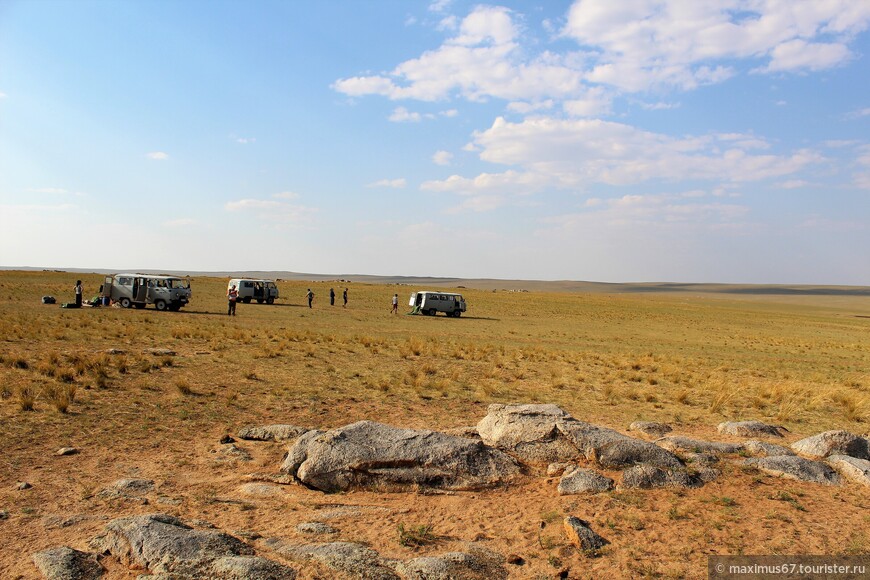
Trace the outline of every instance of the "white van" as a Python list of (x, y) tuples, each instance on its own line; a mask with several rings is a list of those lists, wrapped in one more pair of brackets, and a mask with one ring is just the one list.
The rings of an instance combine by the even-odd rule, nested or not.
[(409, 305), (413, 307), (412, 312), (431, 316), (435, 316), (439, 312), (443, 312), (452, 317), (460, 317), (462, 312), (466, 312), (466, 303), (462, 295), (453, 293), (429, 291), (411, 293)]
[(238, 292), (238, 301), (249, 303), (254, 299), (259, 303), (273, 304), (280, 294), (274, 281), (262, 279), (232, 279), (228, 281), (227, 291), (234, 284)]
[(147, 304), (154, 304), (155, 308), (162, 311), (167, 310), (176, 311), (188, 303), (191, 296), (190, 281), (176, 277), (129, 273), (105, 276), (101, 296), (118, 303), (124, 308), (145, 308)]

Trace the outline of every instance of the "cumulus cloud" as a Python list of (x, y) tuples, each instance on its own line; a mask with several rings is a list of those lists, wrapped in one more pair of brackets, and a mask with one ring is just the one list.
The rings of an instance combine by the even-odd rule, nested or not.
[(156, 151), (158, 152), (150, 152), (146, 154), (146, 157), (153, 160), (157, 160), (161, 161), (169, 159), (169, 155), (164, 152)]
[(225, 210), (231, 212), (252, 212), (261, 220), (270, 222), (287, 223), (299, 223), (310, 221), (312, 217), (318, 210), (312, 207), (280, 201), (286, 199), (295, 199), (295, 195), (290, 192), (277, 193), (271, 196), (278, 199), (264, 199), (248, 198), (227, 202), (224, 206)]
[(426, 190), (471, 195), (499, 192), (503, 194), (526, 195), (549, 189), (581, 189), (596, 184), (622, 186), (654, 181), (679, 181), (689, 179), (736, 183), (787, 177), (808, 166), (823, 161), (823, 156), (811, 150), (800, 150), (787, 155), (758, 154), (769, 146), (763, 139), (748, 134), (720, 134), (676, 137), (642, 130), (629, 125), (601, 120), (537, 117), (514, 123), (498, 118), (489, 129), (474, 133), (473, 142), (482, 160), (510, 167), (502, 173), (483, 173), (473, 177), (453, 175), (445, 179), (425, 182), (421, 187)]
[(686, 2), (678, 0), (636, 0), (632, 2), (613, 2), (609, 0), (584, 0), (573, 3), (562, 34), (596, 51), (595, 64), (587, 78), (631, 91), (640, 91), (657, 86), (671, 86), (686, 89), (722, 81), (735, 73), (726, 62), (735, 59), (749, 59), (765, 64), (758, 70), (771, 71), (821, 70), (842, 64), (852, 56), (846, 43), (858, 32), (865, 30), (870, 22), (870, 4), (848, 0), (778, 2), (747, 0), (730, 0), (726, 2)]
[(450, 165), (451, 161), (454, 155), (448, 151), (440, 150), (433, 155), (432, 159), (434, 163), (438, 165), (445, 166)]
[(397, 107), (389, 117), (389, 120), (393, 122), (418, 122), (422, 120), (422, 115), (419, 113), (410, 111), (404, 107)]
[(382, 179), (372, 183), (366, 185), (366, 187), (371, 188), (379, 188), (381, 187), (398, 189), (406, 187), (406, 178), (397, 178), (395, 179)]

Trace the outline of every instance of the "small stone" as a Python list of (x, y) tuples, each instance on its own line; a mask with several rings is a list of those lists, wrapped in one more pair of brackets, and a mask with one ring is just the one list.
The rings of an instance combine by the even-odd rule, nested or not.
[(644, 421), (637, 421), (629, 424), (629, 431), (636, 431), (648, 436), (658, 438), (663, 436), (672, 431), (672, 427), (664, 423)]
[(176, 356), (176, 351), (170, 349), (164, 348), (152, 348), (145, 351), (155, 356)]
[(27, 482), (19, 482), (16, 487), (17, 490), (24, 490), (32, 488), (31, 484)]
[(8, 519), (9, 515), (9, 512), (5, 510), (0, 510), (0, 520), (4, 520)]
[(236, 441), (233, 437), (227, 434), (223, 435), (225, 436), (222, 436), (219, 442), (222, 444), (226, 444), (233, 443)]
[(568, 462), (556, 462), (548, 465), (546, 472), (547, 477), (554, 477), (561, 476), (567, 472), (577, 467), (576, 464)]
[(126, 351), (121, 349), (113, 348), (112, 348), (105, 350), (106, 354), (113, 355), (121, 355), (126, 354)]
[(55, 454), (59, 456), (64, 456), (78, 454), (79, 450), (75, 448), (71, 447), (64, 447), (59, 449)]
[(98, 562), (97, 555), (92, 553), (83, 552), (64, 546), (60, 546), (32, 554), (32, 559), (45, 578), (59, 579), (96, 580), (102, 576), (104, 572), (102, 565)]
[(595, 532), (589, 527), (589, 523), (571, 515), (564, 520), (563, 525), (568, 541), (577, 548), (585, 552), (593, 552), (610, 543)]
[(320, 522), (305, 522), (297, 525), (296, 528), (297, 532), (304, 534), (316, 535), (337, 534), (338, 530), (327, 524)]

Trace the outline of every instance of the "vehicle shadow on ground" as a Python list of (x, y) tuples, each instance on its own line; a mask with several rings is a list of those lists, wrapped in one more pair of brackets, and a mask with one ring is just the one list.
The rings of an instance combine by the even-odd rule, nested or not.
[[(458, 319), (452, 317), (446, 316), (432, 316), (420, 315), (406, 314), (409, 316), (416, 316), (421, 318), (430, 319), (434, 319), (446, 321), (452, 321)], [(491, 317), (485, 317), (469, 316), (463, 315), (457, 320), (477, 320), (496, 321), (500, 321), (500, 319)]]

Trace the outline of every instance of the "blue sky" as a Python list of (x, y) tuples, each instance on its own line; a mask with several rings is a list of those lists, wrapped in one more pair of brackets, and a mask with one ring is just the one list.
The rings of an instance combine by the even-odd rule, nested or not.
[(0, 0), (0, 266), (62, 267), (204, 271), (284, 270), (319, 273), (632, 281), (870, 284), (870, 3), (851, 0), (598, 0), (478, 3), (459, 1), (225, 2)]

